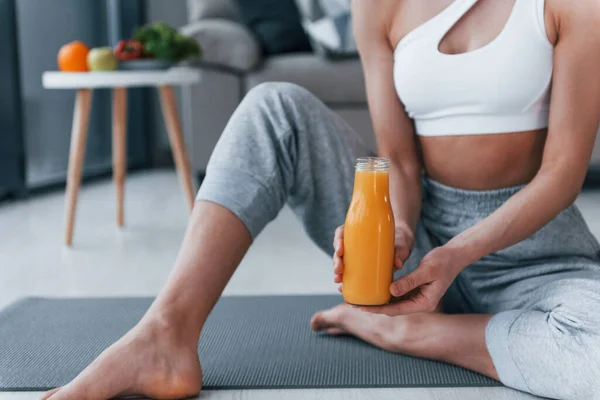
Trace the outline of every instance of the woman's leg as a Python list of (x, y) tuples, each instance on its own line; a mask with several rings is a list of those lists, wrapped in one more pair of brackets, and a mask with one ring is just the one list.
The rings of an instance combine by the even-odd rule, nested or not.
[[(409, 316), (390, 318), (360, 314), (354, 309), (318, 317), (312, 322), (318, 328), (331, 329), (331, 333), (339, 333), (338, 326), (379, 345), (393, 343), (393, 350), (457, 364), (498, 379), (507, 386), (545, 397), (565, 399), (600, 399), (600, 245), (590, 232), (576, 206), (571, 206), (533, 235), (518, 244), (483, 258), (461, 272), (445, 296), (444, 305), (456, 312), (481, 314)], [(426, 180), (421, 221), (441, 245), (458, 233), (487, 216), (516, 192), (518, 188), (489, 191), (472, 191), (458, 190)], [(360, 315), (364, 323), (356, 323)], [(388, 332), (382, 341), (381, 332)]]
[(324, 331), (330, 334), (348, 334), (356, 336), (376, 346), (393, 352), (442, 361), (469, 369), (498, 380), (498, 375), (486, 346), (485, 332), (487, 324), (492, 315), (474, 314), (452, 315), (440, 313), (427, 313), (390, 317), (385, 315), (368, 313), (344, 303), (329, 310), (315, 314), (311, 322), (312, 328), (317, 331)]
[(141, 394), (154, 398), (183, 398), (197, 393), (201, 387), (201, 372), (197, 352), (197, 342), (205, 320), (255, 236), (274, 218), (287, 201), (303, 221), (307, 230), (320, 247), (330, 252), (334, 229), (342, 223), (351, 195), (354, 157), (368, 153), (344, 122), (305, 90), (291, 84), (264, 84), (249, 93), (231, 119), (212, 157), (179, 254), (167, 284), (140, 323), (104, 353), (72, 382), (63, 388), (48, 393), (45, 397), (54, 400), (77, 399), (107, 399), (118, 395)]
[(133, 394), (142, 394), (150, 398), (171, 399), (186, 398), (196, 394), (201, 389), (202, 375), (197, 354), (197, 342), (203, 319), (202, 315), (207, 314), (251, 242), (250, 235), (241, 221), (225, 208), (208, 202), (198, 202), (194, 207), (181, 249), (168, 282), (142, 320), (122, 338), (104, 352), (74, 380), (66, 386), (46, 393), (43, 399), (61, 400), (104, 399)]
[(442, 361), (461, 366), (501, 381), (507, 386), (540, 396), (561, 399), (600, 399), (600, 281), (597, 277), (595, 283), (584, 280), (558, 281), (535, 290), (543, 297), (529, 308), (502, 312), (495, 315), (475, 314), (450, 315), (437, 313), (390, 317), (369, 313), (344, 305), (316, 314), (312, 322), (313, 329), (326, 331), (331, 334), (351, 334), (384, 349), (395, 352)]
[[(555, 267), (550, 265), (532, 265), (521, 270), (517, 267), (505, 269), (509, 273), (515, 275), (527, 273), (529, 277), (521, 279), (499, 291), (490, 290), (482, 293), (491, 310), (507, 310), (491, 314), (420, 314), (392, 317), (372, 314), (344, 305), (316, 314), (312, 322), (313, 329), (335, 334), (348, 333), (359, 337), (381, 348), (400, 353), (443, 361), (470, 369), (501, 381), (506, 386), (544, 397), (563, 399), (600, 399), (600, 262), (591, 262), (582, 258), (579, 264), (562, 264), (562, 272), (547, 273)], [(490, 285), (498, 286), (498, 281), (489, 280)], [(517, 303), (519, 308), (511, 309)]]

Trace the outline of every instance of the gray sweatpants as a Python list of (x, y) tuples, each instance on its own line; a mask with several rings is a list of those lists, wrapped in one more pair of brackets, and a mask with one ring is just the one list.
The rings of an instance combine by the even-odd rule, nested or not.
[[(486, 329), (486, 343), (502, 382), (508, 386), (545, 397), (590, 399), (600, 395), (600, 245), (590, 232), (577, 208), (572, 205), (530, 238), (484, 258), (464, 270), (449, 289), (444, 299), (445, 311), (451, 313), (494, 313)], [(297, 86), (283, 83), (268, 83), (253, 89), (232, 116), (211, 158), (206, 177), (196, 199), (221, 204), (238, 216), (255, 238), (287, 203), (303, 223), (308, 234), (320, 248), (331, 255), (334, 229), (343, 223), (352, 194), (355, 157), (371, 154), (347, 124), (307, 91)], [(422, 213), (416, 236), (416, 245), (402, 273), (408, 273), (430, 249), (443, 244), (462, 231), (486, 217), (521, 188), (517, 187), (490, 191), (471, 191), (452, 188), (425, 178)]]

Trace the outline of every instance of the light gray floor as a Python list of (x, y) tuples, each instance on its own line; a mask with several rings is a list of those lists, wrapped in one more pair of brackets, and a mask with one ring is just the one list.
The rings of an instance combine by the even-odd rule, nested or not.
[[(22, 296), (126, 296), (155, 295), (160, 289), (168, 274), (184, 232), (187, 216), (185, 204), (175, 174), (169, 171), (132, 174), (127, 182), (126, 203), (126, 227), (119, 231), (115, 226), (115, 209), (112, 185), (107, 181), (86, 186), (81, 190), (73, 249), (68, 249), (62, 246), (64, 195), (59, 192), (37, 197), (25, 202), (0, 204), (0, 308)], [(226, 289), (225, 294), (283, 294), (336, 293), (329, 258), (313, 246), (290, 211), (285, 209), (257, 240)], [(307, 390), (258, 390), (205, 392), (200, 399), (412, 399), (524, 399), (532, 397), (504, 388), (482, 388), (434, 389), (419, 388), (413, 389)], [(582, 193), (578, 204), (596, 236), (600, 236), (600, 191)], [(37, 399), (38, 393), (0, 393), (0, 400)]]

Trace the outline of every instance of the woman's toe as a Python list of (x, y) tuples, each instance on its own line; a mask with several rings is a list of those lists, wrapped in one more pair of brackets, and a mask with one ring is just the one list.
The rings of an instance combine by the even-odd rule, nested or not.
[(316, 331), (327, 330), (325, 329), (333, 328), (344, 329), (343, 325), (344, 315), (346, 311), (350, 308), (348, 304), (343, 303), (330, 309), (319, 312), (314, 315), (311, 321), (311, 328)]
[(330, 324), (330, 322), (325, 314), (326, 313), (325, 311), (321, 311), (314, 314), (311, 320), (310, 325), (312, 330), (315, 331), (320, 331), (328, 328)]

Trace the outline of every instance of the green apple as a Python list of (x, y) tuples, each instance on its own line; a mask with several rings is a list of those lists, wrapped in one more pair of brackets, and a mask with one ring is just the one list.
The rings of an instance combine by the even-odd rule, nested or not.
[(88, 54), (87, 59), (87, 63), (90, 71), (111, 71), (116, 69), (118, 65), (118, 61), (111, 47), (101, 47), (99, 48), (93, 48)]

